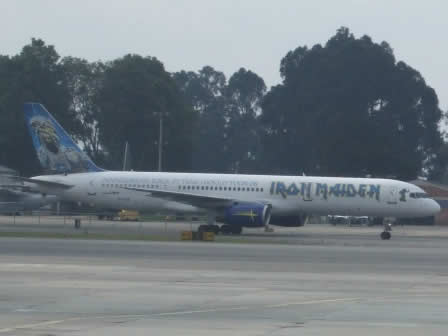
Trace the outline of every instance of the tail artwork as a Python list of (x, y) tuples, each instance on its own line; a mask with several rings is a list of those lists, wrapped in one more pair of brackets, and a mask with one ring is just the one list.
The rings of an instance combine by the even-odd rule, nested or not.
[(42, 167), (46, 173), (54, 174), (69, 173), (94, 172), (104, 171), (97, 167), (85, 153), (76, 145), (72, 139), (48, 111), (40, 103), (24, 103), (25, 120), (30, 134), (39, 160)]

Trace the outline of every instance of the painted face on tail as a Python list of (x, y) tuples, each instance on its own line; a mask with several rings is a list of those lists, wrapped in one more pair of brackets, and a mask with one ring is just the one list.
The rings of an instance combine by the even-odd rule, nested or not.
[(79, 152), (76, 148), (71, 147), (71, 144), (66, 141), (59, 135), (57, 130), (53, 124), (48, 120), (38, 117), (32, 119), (30, 124), (38, 139), (40, 144), (37, 153), (39, 159), (45, 170), (62, 173), (65, 172), (80, 172), (85, 171), (89, 168), (88, 163), (88, 157), (83, 152)]
[(38, 136), (40, 143), (45, 146), (48, 150), (54, 154), (58, 154), (60, 147), (60, 140), (53, 125), (48, 121), (43, 121), (35, 120), (31, 122), (31, 126), (35, 131)]
[(33, 144), (42, 167), (46, 174), (59, 173), (99, 172), (104, 170), (97, 167), (83, 151), (79, 147), (56, 120), (41, 104), (35, 103), (24, 103), (24, 109), (25, 119), (31, 136), (33, 141)]

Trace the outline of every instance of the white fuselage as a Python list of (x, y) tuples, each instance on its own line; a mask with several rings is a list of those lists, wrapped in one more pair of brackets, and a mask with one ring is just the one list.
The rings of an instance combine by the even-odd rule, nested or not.
[(82, 202), (105, 208), (147, 210), (165, 212), (200, 212), (206, 210), (198, 206), (193, 206), (185, 203), (170, 201), (153, 196), (149, 193), (125, 188), (151, 189), (185, 194), (234, 199), (240, 202), (272, 204), (272, 215), (294, 215), (307, 214), (396, 217), (421, 217), (434, 215), (441, 209), (433, 199), (410, 197), (416, 193), (422, 194), (423, 190), (414, 185), (396, 180), (383, 179), (327, 177), (252, 175), (180, 173), (146, 172), (107, 172), (84, 173), (64, 175), (49, 175), (36, 177), (36, 179), (72, 185), (70, 189), (57, 191), (40, 186), (39, 191), (57, 195), (62, 200)]

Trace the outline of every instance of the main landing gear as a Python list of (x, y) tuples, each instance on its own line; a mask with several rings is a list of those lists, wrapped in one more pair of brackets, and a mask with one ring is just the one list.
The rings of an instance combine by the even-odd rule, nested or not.
[(220, 227), (218, 225), (214, 225), (214, 224), (212, 225), (200, 225), (197, 230), (199, 232), (215, 232), (213, 233), (218, 234), (220, 231)]
[(388, 223), (387, 222), (384, 226), (384, 230), (385, 231), (381, 232), (380, 236), (382, 240), (390, 240), (392, 235), (391, 234), (392, 228), (392, 224)]
[(198, 232), (214, 232), (215, 234), (216, 235), (220, 233), (226, 235), (232, 234), (237, 235), (241, 234), (242, 232), (242, 226), (225, 224), (220, 226), (216, 224), (215, 219), (216, 215), (214, 213), (210, 212), (207, 216), (207, 224), (205, 225), (201, 225), (197, 228)]
[(225, 224), (220, 227), (219, 225), (213, 224), (210, 224), (206, 225), (200, 225), (198, 228), (198, 232), (213, 232), (216, 234), (222, 233), (223, 234), (231, 234), (238, 235), (242, 233), (242, 227), (240, 226), (233, 226)]

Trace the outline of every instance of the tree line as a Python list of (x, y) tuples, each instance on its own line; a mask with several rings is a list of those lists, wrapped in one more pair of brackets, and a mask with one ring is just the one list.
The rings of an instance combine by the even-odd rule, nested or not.
[(75, 57), (60, 57), (55, 48), (40, 39), (34, 39), (15, 56), (0, 56), (0, 163), (18, 170), (25, 175), (38, 174), (40, 169), (24, 124), (22, 104), (29, 101), (41, 102), (97, 163), (107, 169), (121, 169), (125, 142), (131, 145), (133, 170), (157, 170), (157, 152), (160, 117), (164, 121), (163, 170), (225, 173), (290, 174), (349, 176), (372, 176), (411, 179), (423, 174), (435, 179), (443, 179), (448, 161), (448, 150), (439, 127), (443, 116), (435, 90), (428, 86), (420, 72), (403, 62), (396, 60), (392, 49), (386, 42), (376, 43), (368, 36), (357, 38), (346, 28), (342, 27), (324, 45), (300, 46), (288, 52), (280, 63), (281, 83), (268, 89), (263, 79), (251, 70), (241, 68), (229, 77), (208, 65), (196, 72), (191, 71), (167, 72), (161, 61), (154, 57), (130, 54), (108, 62), (91, 62)]

